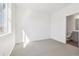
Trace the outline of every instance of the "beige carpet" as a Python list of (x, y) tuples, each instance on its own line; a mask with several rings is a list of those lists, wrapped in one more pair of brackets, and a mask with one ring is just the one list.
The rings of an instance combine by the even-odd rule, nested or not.
[(79, 54), (79, 48), (69, 45), (61, 43), (51, 39), (47, 39), (49, 40), (43, 40), (31, 42), (24, 48), (23, 49), (23, 45), (20, 43), (21, 44), (16, 44), (11, 54), (11, 56), (78, 56)]

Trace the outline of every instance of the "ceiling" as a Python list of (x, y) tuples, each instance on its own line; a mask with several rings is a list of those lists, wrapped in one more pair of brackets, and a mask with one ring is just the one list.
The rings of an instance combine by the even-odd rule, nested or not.
[(71, 3), (18, 3), (20, 4), (16, 4), (16, 5), (29, 8), (33, 10), (38, 11), (50, 13), (52, 12), (52, 13), (56, 12), (61, 9), (69, 5)]

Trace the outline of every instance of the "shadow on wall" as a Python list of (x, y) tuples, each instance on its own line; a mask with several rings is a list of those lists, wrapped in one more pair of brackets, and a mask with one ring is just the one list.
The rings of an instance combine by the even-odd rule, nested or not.
[(23, 30), (22, 29), (22, 33), (23, 45), (24, 48), (27, 46), (30, 41), (25, 31)]

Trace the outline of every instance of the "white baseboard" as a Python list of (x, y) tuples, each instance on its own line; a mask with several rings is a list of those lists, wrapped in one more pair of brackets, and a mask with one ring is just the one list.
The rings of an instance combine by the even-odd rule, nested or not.
[(63, 42), (54, 38), (50, 38), (53, 40), (57, 41), (61, 43), (66, 44), (66, 42)]

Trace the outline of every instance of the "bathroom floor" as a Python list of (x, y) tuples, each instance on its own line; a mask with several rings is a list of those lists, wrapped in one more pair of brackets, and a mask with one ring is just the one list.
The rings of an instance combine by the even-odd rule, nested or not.
[(72, 45), (76, 47), (78, 47), (78, 42), (76, 42), (70, 39), (71, 40), (67, 40), (66, 43)]

